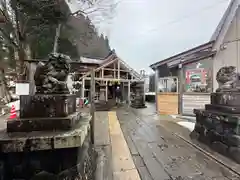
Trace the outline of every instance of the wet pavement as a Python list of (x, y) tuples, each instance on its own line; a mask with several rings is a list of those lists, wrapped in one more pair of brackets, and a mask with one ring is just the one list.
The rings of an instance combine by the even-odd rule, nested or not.
[(125, 138), (128, 144), (131, 153), (142, 180), (235, 180), (240, 179), (239, 173), (239, 165), (207, 149), (206, 152), (199, 148), (201, 145), (196, 142), (191, 141), (189, 137), (190, 132), (189, 130), (178, 125), (177, 123), (180, 119), (174, 119), (168, 116), (160, 116), (156, 115), (155, 105), (151, 104), (145, 109), (121, 108), (117, 110), (117, 115)]

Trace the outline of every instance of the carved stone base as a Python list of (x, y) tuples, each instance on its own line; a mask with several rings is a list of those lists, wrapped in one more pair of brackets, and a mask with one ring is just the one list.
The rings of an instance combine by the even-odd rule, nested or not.
[(196, 115), (196, 122), (194, 130), (191, 134), (191, 136), (206, 144), (214, 150), (226, 156), (231, 158), (238, 163), (240, 163), (240, 158), (238, 153), (240, 152), (240, 139), (239, 124), (239, 120), (238, 116), (235, 116), (230, 114), (217, 112), (213, 112), (202, 110), (193, 110)]
[(20, 96), (20, 118), (37, 118), (62, 117), (66, 117), (76, 111), (76, 96), (74, 95), (45, 95), (38, 94), (36, 95), (31, 95), (33, 96), (25, 95)]
[(61, 132), (50, 132), (12, 133), (0, 132), (0, 179), (13, 180), (17, 179), (28, 180), (46, 180), (50, 179), (52, 180), (56, 179), (58, 180), (71, 179), (93, 180), (94, 176), (96, 156), (90, 141), (89, 125), (90, 117), (83, 119), (80, 123), (80, 127), (73, 130)]
[(132, 107), (137, 109), (146, 108), (148, 107), (144, 104), (131, 104), (131, 108)]
[(28, 118), (12, 120), (7, 121), (7, 132), (23, 132), (42, 131), (63, 131), (70, 130), (74, 128), (78, 125), (81, 120), (81, 113), (77, 112), (73, 114), (66, 117), (62, 117), (44, 118), (32, 118), (26, 119)]
[(45, 151), (23, 152), (13, 153), (1, 154), (0, 163), (0, 178), (5, 180), (13, 180), (17, 179), (30, 180), (51, 180), (60, 180), (69, 179), (73, 180), (76, 179), (89, 180), (93, 180), (94, 178), (96, 155), (90, 142), (90, 138), (88, 136), (84, 142), (82, 146), (73, 148), (61, 149), (49, 150)]
[(144, 100), (143, 101), (143, 96), (136, 96), (131, 102), (131, 107), (136, 108), (146, 108)]

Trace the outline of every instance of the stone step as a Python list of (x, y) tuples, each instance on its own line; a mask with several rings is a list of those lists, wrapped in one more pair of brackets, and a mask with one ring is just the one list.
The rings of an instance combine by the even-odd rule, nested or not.
[(42, 131), (64, 131), (73, 129), (81, 120), (81, 115), (80, 111), (66, 117), (56, 117), (50, 118), (52, 117), (44, 118), (28, 118), (20, 119), (8, 120), (7, 123), (7, 132), (23, 132)]
[(205, 107), (206, 110), (213, 111), (217, 111), (226, 113), (239, 114), (240, 114), (240, 106), (234, 106), (220, 105), (210, 104), (206, 104)]
[(240, 93), (238, 92), (223, 92), (219, 93), (211, 93), (211, 104), (220, 105), (236, 106), (240, 106)]

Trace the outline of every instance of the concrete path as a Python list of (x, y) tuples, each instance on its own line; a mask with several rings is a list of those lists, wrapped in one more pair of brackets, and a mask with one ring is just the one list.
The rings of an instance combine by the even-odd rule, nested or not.
[[(123, 108), (117, 110), (117, 115), (125, 138), (134, 160), (134, 162), (142, 180), (235, 180), (240, 179), (239, 171), (233, 171), (224, 165), (218, 162), (198, 149), (194, 147), (176, 135), (177, 132), (187, 137), (190, 133), (189, 130), (178, 125), (179, 120), (166, 116), (158, 116), (155, 111), (154, 107), (150, 106), (149, 108), (141, 109)], [(236, 164), (232, 163), (232, 167), (237, 168)]]
[(140, 180), (140, 178), (137, 170), (133, 161), (133, 159), (130, 152), (121, 129), (119, 122), (117, 118), (116, 112), (108, 112), (109, 126), (109, 130), (112, 149), (113, 174), (114, 180)]
[[(102, 173), (97, 173), (97, 176), (103, 176), (96, 179), (109, 180), (140, 180), (140, 177), (134, 163), (133, 158), (131, 154), (117, 118), (116, 112), (114, 111), (106, 112), (100, 111), (95, 113), (95, 147), (99, 154), (103, 157), (100, 163), (102, 163)], [(98, 165), (99, 167), (99, 162)]]

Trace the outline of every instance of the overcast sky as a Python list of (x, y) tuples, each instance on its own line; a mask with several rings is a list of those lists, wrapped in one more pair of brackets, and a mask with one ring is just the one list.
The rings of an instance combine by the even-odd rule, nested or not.
[(199, 1), (195, 0), (121, 0), (115, 11), (114, 18), (111, 20), (102, 21), (100, 25), (100, 30), (109, 36), (111, 47), (115, 49), (118, 55), (132, 67), (137, 70), (144, 69), (150, 72), (149, 65), (175, 54), (204, 43), (208, 41), (214, 31), (227, 7), (229, 3), (229, 0), (203, 0)]

